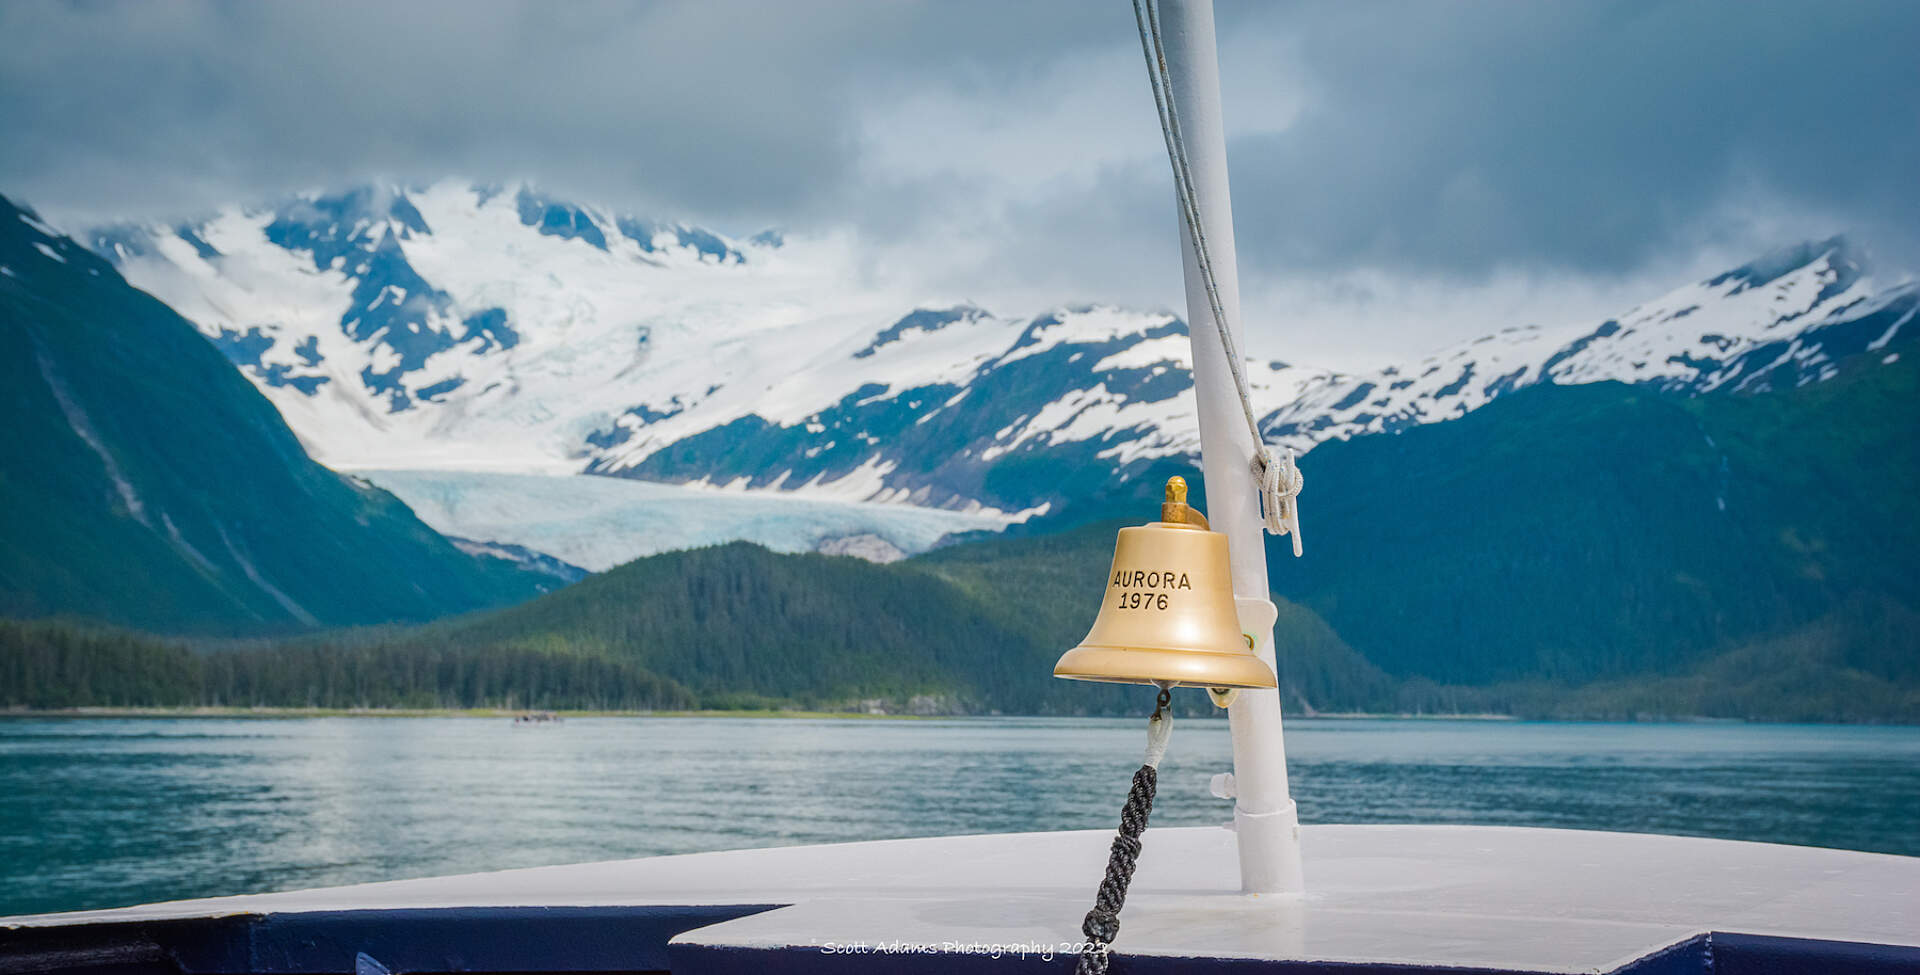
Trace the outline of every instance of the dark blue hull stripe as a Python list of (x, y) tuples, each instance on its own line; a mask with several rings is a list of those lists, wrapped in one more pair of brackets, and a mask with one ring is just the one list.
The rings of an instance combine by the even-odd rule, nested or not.
[[(624, 973), (670, 971), (682, 975), (782, 975), (903, 972), (971, 975), (1069, 972), (1073, 956), (1023, 953), (908, 954), (804, 948), (758, 949), (668, 942), (681, 933), (779, 907), (765, 904), (659, 907), (535, 907), (379, 910), (275, 914), (0, 931), (0, 975), (325, 975), (388, 971), (397, 975), (445, 973)], [(1614, 975), (1779, 975), (1836, 972), (1882, 975), (1920, 973), (1920, 948), (1714, 932), (1664, 948), (1619, 968)], [(1127, 975), (1170, 975), (1177, 972), (1280, 973), (1287, 975), (1424, 975), (1428, 973), (1515, 975), (1523, 970), (1406, 965), (1129, 956), (1117, 953), (1113, 971)]]

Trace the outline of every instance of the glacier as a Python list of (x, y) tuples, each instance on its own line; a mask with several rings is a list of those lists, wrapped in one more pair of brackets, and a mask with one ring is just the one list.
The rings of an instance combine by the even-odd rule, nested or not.
[(949, 534), (1005, 529), (1006, 516), (889, 504), (732, 493), (606, 477), (391, 469), (358, 471), (357, 475), (401, 498), (426, 524), (445, 535), (522, 546), (596, 573), (650, 554), (745, 540), (782, 552), (823, 552), (886, 561), (928, 550)]

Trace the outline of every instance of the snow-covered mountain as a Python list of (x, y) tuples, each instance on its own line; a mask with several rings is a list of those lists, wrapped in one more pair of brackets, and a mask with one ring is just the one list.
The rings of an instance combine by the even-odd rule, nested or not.
[[(744, 240), (555, 200), (526, 185), (499, 187), (448, 181), (417, 189), (371, 188), (228, 211), (185, 226), (109, 226), (85, 236), (131, 280), (193, 320), (273, 401), (315, 455), (336, 467), (601, 474), (704, 487), (918, 504), (1005, 517), (1038, 510), (1197, 448), (1184, 324), (1173, 315), (1098, 306), (1053, 309), (1032, 317), (948, 302), (922, 304), (869, 287), (845, 240), (767, 233)], [(1669, 293), (1606, 322), (1512, 329), (1362, 376), (1262, 360), (1248, 366), (1268, 434), (1295, 447), (1454, 418), (1525, 385), (1620, 380), (1700, 392), (1767, 389), (1821, 380), (1846, 359), (1878, 353), (1912, 321), (1920, 296), (1911, 284), (1876, 285), (1853, 247), (1838, 239), (1804, 245)]]
[(1518, 388), (1542, 382), (1568, 385), (1611, 380), (1699, 393), (1723, 390), (1759, 392), (1832, 378), (1844, 360), (1881, 351), (1909, 325), (1920, 302), (1920, 290), (1904, 279), (1891, 287), (1878, 286), (1867, 273), (1864, 258), (1842, 237), (1787, 248), (1753, 263), (1680, 288), (1607, 321), (1550, 328), (1512, 328), (1449, 348), (1425, 358), (1362, 375), (1329, 375), (1308, 383), (1299, 398), (1267, 415), (1263, 425), (1272, 437), (1302, 444), (1396, 429), (1458, 417)]

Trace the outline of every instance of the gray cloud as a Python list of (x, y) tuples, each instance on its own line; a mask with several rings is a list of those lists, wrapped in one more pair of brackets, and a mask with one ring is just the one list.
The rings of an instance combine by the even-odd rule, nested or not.
[(1007, 46), (994, 37), (1009, 21), (987, 19), (966, 5), (814, 4), (716, 2), (632, 3), (336, 2), (313, 4), (180, 3), (10, 4), (0, 8), (0, 32), (15, 40), (0, 51), (0, 122), (10, 135), (0, 174), (9, 189), (62, 208), (155, 210), (231, 200), (234, 192), (270, 192), (306, 182), (332, 184), (371, 174), (427, 179), (452, 172), (537, 178), (590, 193), (708, 213), (781, 219), (836, 198), (857, 166), (854, 131), (863, 105), (905, 77), (1005, 80), (1008, 63), (1040, 58), (1042, 33), (1069, 52), (1077, 46), (1062, 8), (1043, 5), (1019, 18), (1036, 34), (1031, 44)]
[(1599, 4), (1311, 6), (1270, 13), (1262, 26), (1288, 38), (1314, 88), (1307, 110), (1289, 131), (1245, 140), (1238, 148), (1236, 182), (1258, 251), (1272, 261), (1409, 263), (1473, 272), (1506, 262), (1546, 262), (1623, 272), (1664, 254), (1751, 232), (1744, 224), (1793, 214), (1803, 233), (1846, 226), (1910, 249), (1920, 205), (1920, 86), (1913, 50), (1920, 37), (1920, 6), (1906, 3), (1765, 3), (1636, 2)]
[[(1179, 297), (1169, 184), (1126, 3), (586, 3), (383, 2), (251, 4), (182, 1), (0, 4), (0, 191), (77, 217), (186, 215), (217, 204), (366, 179), (535, 178), (561, 194), (744, 232), (761, 226), (846, 227), (920, 271), (928, 289), (1015, 301), (1102, 299), (1173, 304)], [(1920, 74), (1912, 66), (1920, 9), (1915, 3), (1644, 2), (1222, 4), (1219, 12), (1241, 252), (1254, 313), (1278, 318), (1316, 292), (1339, 308), (1384, 298), (1358, 278), (1329, 287), (1325, 276), (1356, 272), (1483, 290), (1518, 273), (1569, 287), (1597, 302), (1713, 260), (1816, 234), (1852, 229), (1894, 262), (1920, 266)], [(1515, 315), (1553, 308), (1551, 296), (1505, 309)]]

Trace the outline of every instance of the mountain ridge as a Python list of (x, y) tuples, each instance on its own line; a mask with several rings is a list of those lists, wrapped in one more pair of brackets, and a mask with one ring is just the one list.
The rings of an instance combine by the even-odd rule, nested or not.
[[(1058, 308), (1033, 317), (1003, 317), (971, 304), (888, 307), (897, 299), (850, 288), (835, 245), (798, 235), (740, 241), (697, 228), (655, 223), (562, 201), (531, 188), (440, 184), (316, 195), (258, 210), (230, 209), (200, 224), (116, 229), (90, 236), (134, 281), (181, 307), (264, 390), (313, 450), (348, 466), (585, 472), (710, 487), (1036, 515), (1060, 512), (1088, 492), (1191, 457), (1197, 448), (1184, 324), (1177, 316), (1095, 305)], [(1399, 365), (1350, 375), (1272, 361), (1247, 363), (1256, 403), (1268, 438), (1303, 452), (1320, 443), (1457, 418), (1528, 385), (1616, 380), (1696, 393), (1752, 392), (1829, 378), (1841, 362), (1874, 354), (1910, 324), (1920, 296), (1910, 283), (1876, 284), (1859, 250), (1837, 237), (1796, 246), (1662, 296), (1604, 322), (1505, 330)]]

